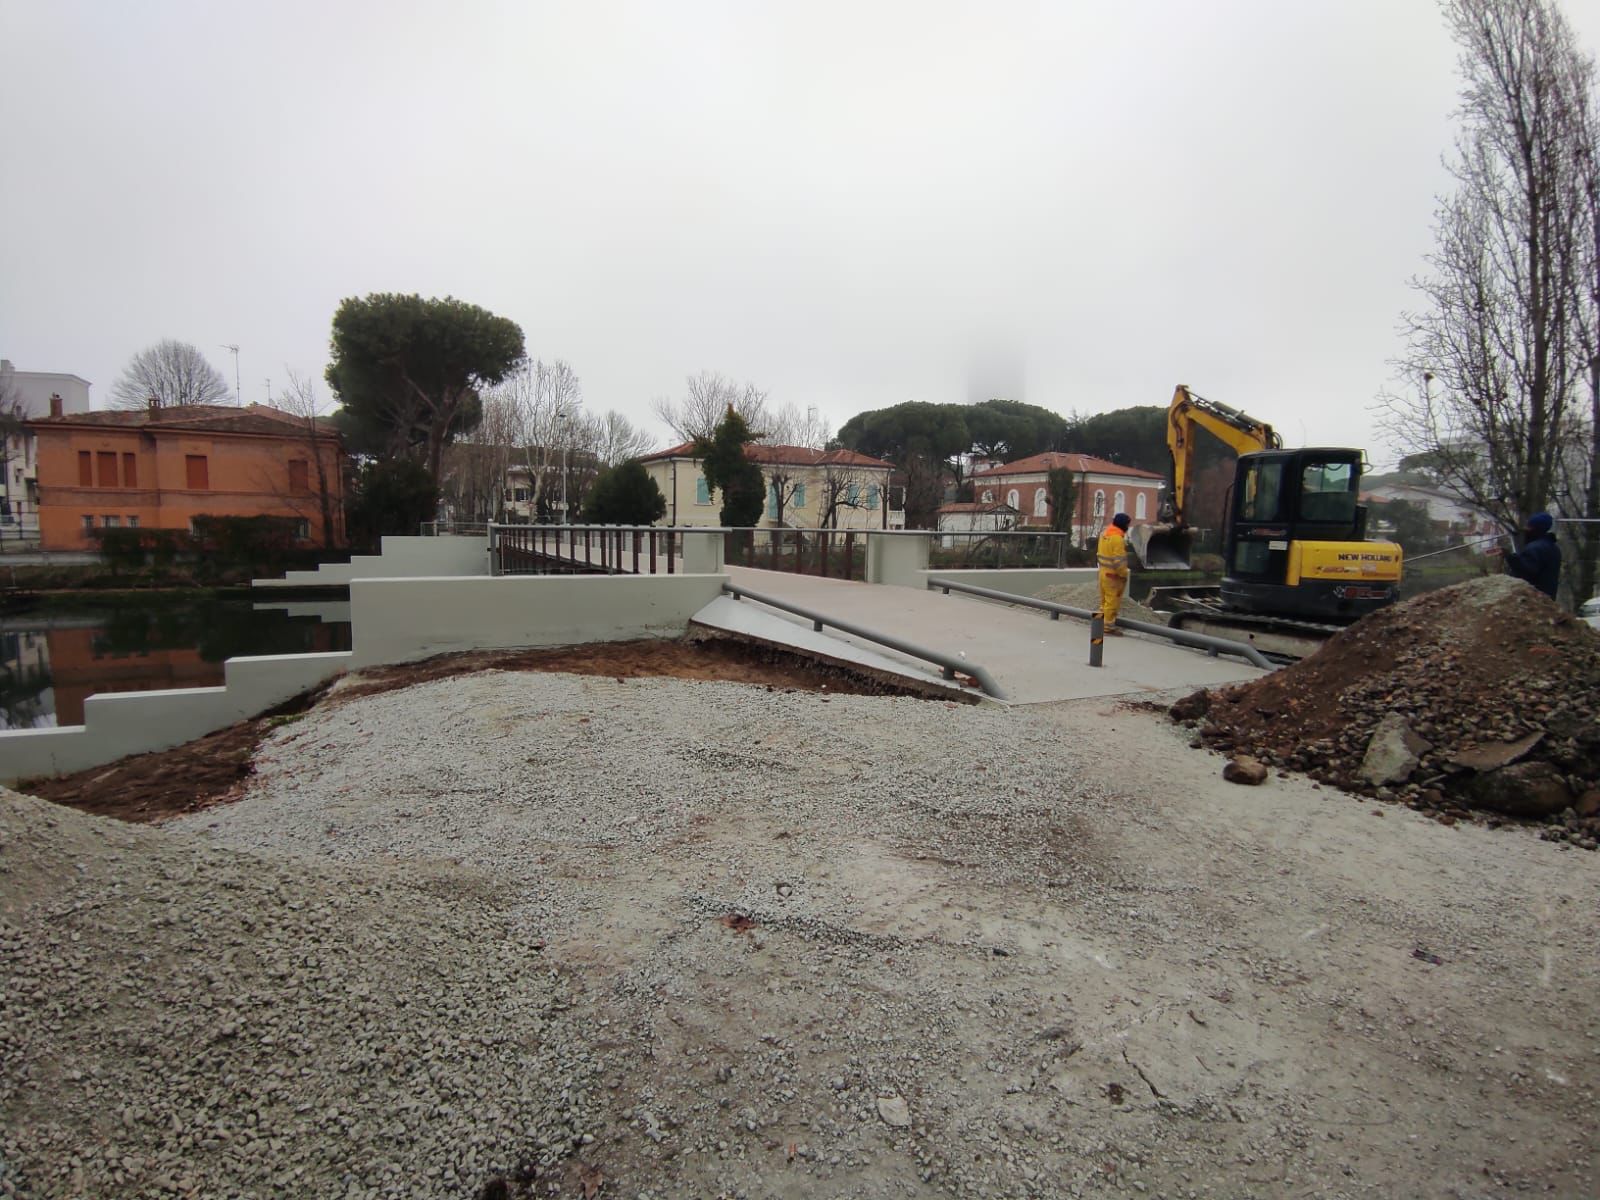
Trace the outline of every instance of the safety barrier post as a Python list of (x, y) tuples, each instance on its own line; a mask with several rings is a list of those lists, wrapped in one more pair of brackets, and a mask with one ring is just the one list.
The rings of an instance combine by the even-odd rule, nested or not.
[(1090, 641), (1089, 666), (1098, 668), (1102, 666), (1104, 635), (1104, 621), (1102, 612), (1096, 611), (1092, 613), (1090, 628)]

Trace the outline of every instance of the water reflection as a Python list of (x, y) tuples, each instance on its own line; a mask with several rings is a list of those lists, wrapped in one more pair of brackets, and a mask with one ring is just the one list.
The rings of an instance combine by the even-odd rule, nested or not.
[(308, 604), (253, 604), (248, 600), (212, 600), (185, 603), (125, 604), (111, 611), (17, 615), (0, 621), (0, 728), (17, 729), (82, 724), (84, 702), (90, 694), (222, 685), (225, 659), (238, 656), (349, 650), (348, 602)]

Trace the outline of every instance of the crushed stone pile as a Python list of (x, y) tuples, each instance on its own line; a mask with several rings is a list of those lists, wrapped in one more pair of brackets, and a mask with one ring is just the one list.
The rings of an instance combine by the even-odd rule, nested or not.
[(164, 1196), (475, 1197), (495, 1179), (516, 1178), (569, 1155), (592, 1118), (593, 1064), (568, 1019), (569, 987), (542, 962), (537, 948), (511, 932), (492, 881), (453, 867), (359, 868), (276, 862), (211, 846), (193, 835), (115, 823), (0, 789), (0, 1135), (0, 1197)]
[(1545, 837), (1596, 849), (1600, 824), (1600, 636), (1528, 585), (1507, 576), (1492, 576), (1443, 588), (1373, 614), (1331, 639), (1310, 658), (1250, 683), (1194, 694), (1172, 707), (1173, 718), (1199, 726), (1199, 743), (1382, 800), (1398, 800), (1447, 822), (1475, 816), (1496, 824), (1509, 817), (1548, 820)]
[[(1100, 599), (1098, 582), (1054, 585), (1038, 593), (1039, 598), (1057, 603), (1094, 610), (1099, 607)], [(1120, 610), (1120, 618), (1166, 624), (1167, 615), (1157, 612), (1125, 595)]]

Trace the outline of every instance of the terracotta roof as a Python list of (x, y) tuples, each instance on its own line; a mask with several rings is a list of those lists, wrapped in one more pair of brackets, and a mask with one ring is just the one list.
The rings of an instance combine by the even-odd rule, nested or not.
[[(101, 410), (35, 418), (28, 423), (33, 426), (110, 427), (129, 429), (158, 428), (207, 432), (281, 435), (304, 432), (304, 419), (295, 415), (266, 405), (251, 404), (245, 407), (213, 405), (179, 406), (155, 409)], [(318, 433), (336, 437), (338, 433), (327, 418), (317, 418)]]
[(1160, 481), (1165, 477), (1157, 473), (1118, 464), (1105, 459), (1075, 452), (1046, 452), (995, 467), (972, 472), (971, 478), (1046, 473), (1050, 470), (1063, 467), (1075, 473), (1116, 475)]
[[(745, 446), (746, 457), (750, 460), (762, 464), (824, 467), (829, 466), (849, 466), (893, 470), (893, 465), (886, 461), (843, 449), (819, 450), (813, 448), (759, 443), (750, 443)], [(673, 447), (642, 457), (643, 462), (681, 458), (698, 459), (693, 442), (685, 442)]]

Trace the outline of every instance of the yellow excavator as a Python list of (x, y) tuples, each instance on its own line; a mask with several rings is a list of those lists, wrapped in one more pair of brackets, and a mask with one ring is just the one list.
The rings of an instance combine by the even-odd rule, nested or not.
[(1155, 523), (1133, 526), (1128, 545), (1143, 564), (1153, 570), (1188, 569), (1194, 531), (1188, 523), (1197, 431), (1207, 430), (1239, 455), (1223, 528), (1224, 577), (1219, 588), (1158, 589), (1181, 609), (1172, 624), (1215, 632), (1306, 634), (1315, 639), (1399, 598), (1403, 549), (1396, 543), (1366, 540), (1366, 508), (1358, 503), (1364, 453), (1358, 449), (1317, 447), (1286, 450), (1270, 425), (1229, 406), (1210, 401), (1179, 384), (1168, 409), (1167, 438), (1173, 464), (1172, 486)]

